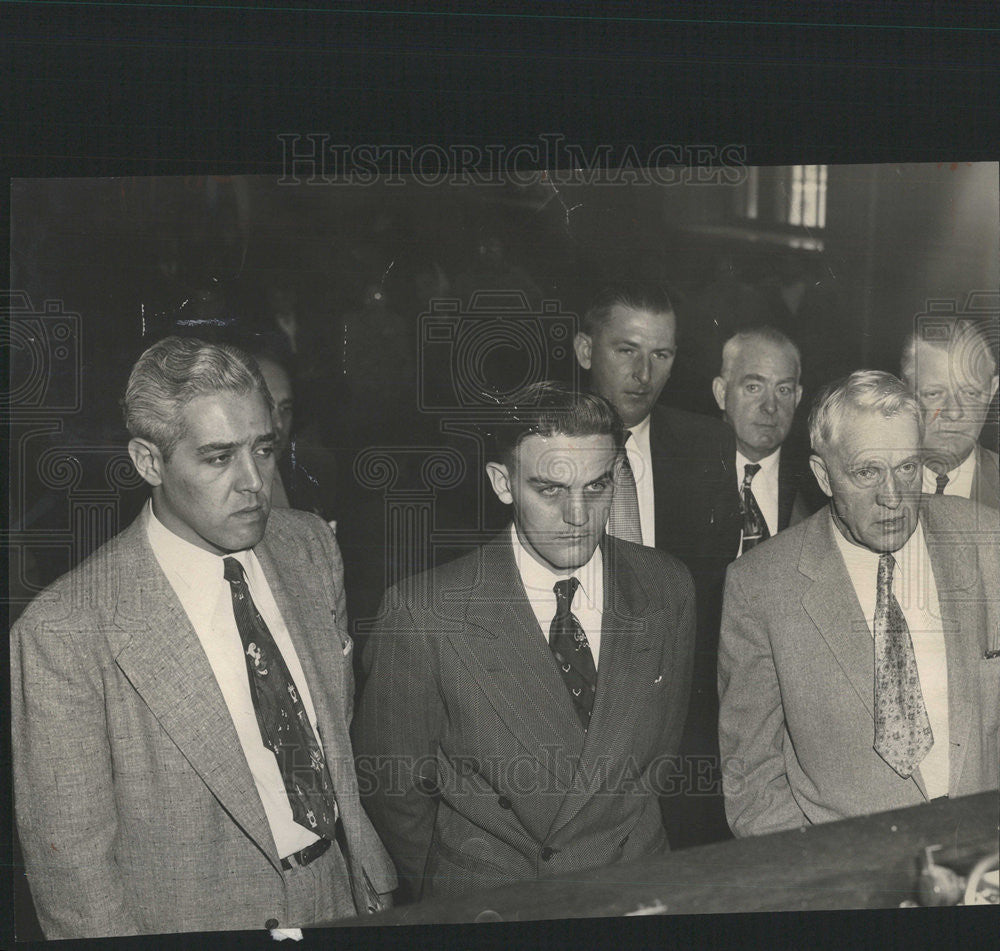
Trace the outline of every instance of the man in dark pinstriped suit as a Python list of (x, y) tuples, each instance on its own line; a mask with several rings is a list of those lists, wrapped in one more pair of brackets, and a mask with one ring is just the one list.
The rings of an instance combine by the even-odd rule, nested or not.
[[(694, 589), (688, 570), (669, 554), (605, 536), (621, 422), (605, 399), (542, 383), (511, 407), (509, 423), (500, 427), (487, 470), (496, 495), (513, 509), (513, 524), (490, 542), (453, 562), (408, 580), (387, 593), (380, 626), (370, 639), (364, 658), (367, 680), (355, 726), (355, 747), (365, 805), (413, 898), (447, 894), (631, 861), (668, 847), (656, 792), (675, 780), (675, 755), (687, 708), (695, 626)], [(592, 697), (583, 700), (556, 648), (559, 605), (554, 590), (571, 578), (571, 619), (597, 670)]]

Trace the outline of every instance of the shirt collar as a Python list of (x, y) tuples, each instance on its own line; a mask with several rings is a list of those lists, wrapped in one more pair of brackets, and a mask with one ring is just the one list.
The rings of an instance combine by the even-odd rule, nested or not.
[(580, 588), (589, 601), (593, 602), (598, 589), (598, 579), (603, 580), (603, 558), (600, 546), (596, 548), (594, 554), (586, 564), (571, 570), (556, 571), (538, 562), (525, 547), (518, 536), (515, 525), (511, 523), (510, 530), (514, 559), (529, 599), (534, 594), (546, 593), (551, 596), (556, 582), (571, 577), (576, 577), (580, 582)]
[[(760, 467), (759, 474), (767, 476), (776, 471), (780, 458), (781, 447), (780, 446), (769, 455), (760, 459), (757, 463)], [(741, 480), (745, 472), (745, 466), (754, 464), (737, 449), (736, 454), (736, 462), (737, 472)]]
[(632, 439), (637, 440), (641, 438), (645, 438), (651, 423), (651, 413), (641, 421), (632, 427), (626, 427), (626, 431), (632, 432)]
[[(881, 555), (863, 546), (857, 545), (845, 538), (833, 521), (834, 517), (831, 511), (831, 530), (849, 572), (860, 571), (876, 571)], [(907, 564), (923, 546), (923, 536), (921, 523), (918, 517), (916, 528), (901, 548), (892, 554), (897, 564), (904, 573)]]
[[(224, 579), (223, 557), (207, 551), (180, 537), (165, 526), (155, 515), (150, 500), (146, 507), (146, 533), (152, 549), (163, 569), (188, 587), (194, 589), (204, 584), (206, 578)], [(245, 570), (249, 567), (249, 550), (232, 553), (243, 565)]]

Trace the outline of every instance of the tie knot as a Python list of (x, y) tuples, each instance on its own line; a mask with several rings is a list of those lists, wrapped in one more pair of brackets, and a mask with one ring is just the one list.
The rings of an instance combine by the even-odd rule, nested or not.
[(949, 482), (950, 478), (947, 472), (942, 472), (936, 476), (936, 494), (942, 494), (945, 488)]
[(235, 558), (230, 556), (223, 559), (224, 569), (224, 577), (227, 582), (232, 583), (241, 583), (244, 579), (244, 572), (242, 564)]
[(568, 610), (571, 605), (576, 592), (580, 584), (579, 579), (575, 577), (571, 577), (556, 582), (553, 589), (556, 595), (558, 608)]
[(745, 465), (745, 473), (744, 480), (746, 483), (750, 483), (761, 467), (759, 463), (749, 463)]
[(878, 584), (879, 588), (887, 590), (891, 587), (893, 572), (896, 565), (895, 559), (892, 553), (885, 552), (880, 555), (878, 569)]

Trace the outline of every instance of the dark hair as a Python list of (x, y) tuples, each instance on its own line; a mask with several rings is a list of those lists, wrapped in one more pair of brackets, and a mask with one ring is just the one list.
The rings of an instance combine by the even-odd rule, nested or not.
[(600, 289), (593, 299), (583, 318), (582, 331), (592, 337), (609, 318), (612, 310), (618, 305), (632, 310), (644, 310), (656, 314), (674, 314), (674, 307), (667, 290), (662, 285), (639, 282), (618, 282), (605, 285)]
[(509, 465), (512, 461), (516, 450), (522, 441), (532, 435), (549, 436), (556, 435), (575, 436), (610, 435), (617, 446), (623, 440), (623, 424), (612, 404), (602, 397), (595, 394), (577, 391), (564, 382), (543, 381), (529, 385), (500, 404), (507, 418), (492, 429), (489, 460)]

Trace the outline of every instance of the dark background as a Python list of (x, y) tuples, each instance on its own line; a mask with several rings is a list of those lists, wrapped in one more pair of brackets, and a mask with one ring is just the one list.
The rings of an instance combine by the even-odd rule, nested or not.
[[(923, 5), (917, 12), (896, 4), (719, 3), (704, 11), (674, 4), (495, 4), (485, 11), (442, 3), (434, 14), (404, 2), (279, 11), (254, 3), (176, 6), (13, 2), (0, 6), (0, 73), (5, 78), (0, 155), (7, 178), (281, 175), (279, 133), (323, 132), (344, 143), (518, 144), (555, 131), (588, 149), (608, 143), (614, 162), (630, 144), (640, 156), (661, 143), (745, 144), (751, 165), (827, 162), (846, 176), (829, 206), (827, 247), (837, 307), (843, 361), (895, 368), (895, 337), (930, 296), (962, 302), (971, 289), (996, 289), (995, 210), (995, 173), (963, 163), (996, 160), (1000, 141), (998, 15), (993, 3)], [(20, 523), (55, 533), (51, 548), (39, 552), (43, 573), (76, 559), (126, 518), (130, 488), (107, 492), (104, 447), (121, 445), (114, 405), (126, 369), (140, 346), (141, 317), (135, 308), (149, 298), (159, 250), (142, 241), (202, 227), (209, 193), (193, 186), (190, 208), (173, 214), (164, 203), (135, 199), (143, 183), (54, 183), (22, 213), (13, 192), (13, 227), (27, 229), (12, 245), (15, 288), (29, 293), (32, 306), (59, 299), (82, 318), (81, 410), (50, 414), (32, 450), (96, 447), (86, 469), (97, 480), (74, 490), (96, 492), (94, 525), (70, 525), (67, 492), (76, 475), (49, 456), (49, 481), (62, 482), (61, 493), (19, 493), (24, 431), (47, 416), (18, 414), (7, 452), (11, 494)], [(541, 237), (566, 232), (543, 212), (498, 212), (513, 233), (509, 253), (547, 293), (552, 282), (567, 306), (578, 276), (589, 277), (595, 261), (612, 267), (630, 238), (667, 267), (679, 293), (703, 289), (714, 260), (690, 235), (671, 243), (672, 224), (727, 227), (724, 196), (615, 198), (609, 188), (586, 204), (594, 212), (595, 252), (587, 254)], [(531, 941), (664, 940), (775, 946), (809, 944), (952, 947), (967, 944), (969, 931), (989, 921), (965, 909), (963, 914), (909, 912), (576, 922), (516, 934)], [(255, 211), (251, 262), (257, 275), (292, 244), (318, 246), (306, 230), (324, 216), (349, 252), (372, 210), (324, 212), (318, 209), (311, 221), (289, 212), (294, 234), (262, 238), (282, 218)], [(351, 939), (406, 943), (510, 942), (512, 931), (448, 928)], [(213, 238), (201, 235), (182, 248), (191, 271), (216, 270), (229, 282), (237, 269)], [(462, 212), (441, 238), (458, 257), (472, 242)], [(664, 399), (682, 405), (703, 391), (683, 384), (684, 352)], [(262, 935), (183, 938), (186, 947), (266, 942)], [(751, 284), (767, 272), (735, 252)], [(145, 939), (141, 946), (179, 946), (181, 938)], [(826, 364), (807, 355), (806, 372), (826, 372)], [(349, 276), (368, 282), (371, 261)], [(304, 270), (334, 273), (311, 258)], [(877, 169), (851, 168), (853, 163), (890, 163)], [(624, 203), (603, 215), (602, 203)]]

